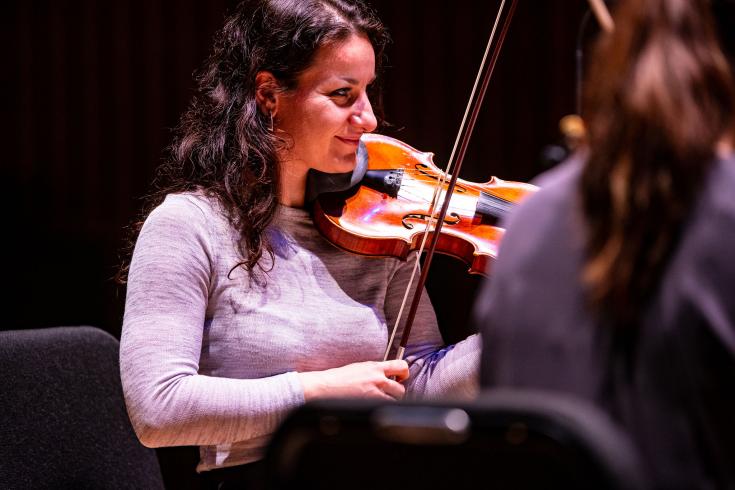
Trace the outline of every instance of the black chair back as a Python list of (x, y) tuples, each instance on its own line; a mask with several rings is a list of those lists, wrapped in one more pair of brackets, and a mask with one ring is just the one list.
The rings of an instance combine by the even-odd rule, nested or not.
[(56, 327), (43, 329), (0, 332), (0, 382), (1, 390), (0, 412), (0, 488), (7, 489), (161, 489), (163, 484), (155, 451), (141, 445), (133, 431), (125, 407), (119, 373), (119, 341), (111, 335), (95, 327)]
[(547, 393), (503, 390), (483, 394), (476, 402), (462, 404), (409, 402), (385, 403), (363, 401), (327, 400), (307, 404), (290, 415), (273, 437), (266, 455), (269, 489), (317, 488), (327, 490), (340, 488), (361, 489), (449, 488), (456, 489), (538, 489), (542, 488), (631, 490), (645, 488), (636, 452), (627, 436), (597, 409), (581, 401)]

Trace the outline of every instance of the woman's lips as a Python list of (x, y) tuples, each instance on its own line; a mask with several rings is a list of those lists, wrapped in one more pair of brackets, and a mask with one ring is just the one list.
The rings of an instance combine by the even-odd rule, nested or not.
[(359, 137), (355, 138), (339, 137), (338, 135), (336, 138), (342, 142), (348, 145), (353, 146), (358, 146), (360, 139)]

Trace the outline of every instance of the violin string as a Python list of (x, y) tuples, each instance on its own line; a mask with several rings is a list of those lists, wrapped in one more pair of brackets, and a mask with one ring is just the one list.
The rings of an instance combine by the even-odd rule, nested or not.
[[(434, 178), (429, 175), (427, 175), (428, 173), (431, 169), (424, 169), (408, 168), (404, 168), (403, 170), (402, 168), (402, 173), (407, 174), (414, 174), (425, 175), (433, 179)], [(384, 171), (388, 171), (391, 169), (387, 169)], [(438, 168), (437, 171), (441, 171)], [(379, 170), (381, 169), (377, 169), (375, 170)], [(437, 179), (440, 177), (436, 177)]]
[[(425, 186), (418, 184), (406, 183), (402, 183), (400, 188), (401, 192), (397, 197), (397, 199), (410, 202), (429, 203), (432, 201), (419, 193), (412, 190), (417, 189), (424, 189)], [(487, 203), (492, 206), (503, 207), (509, 210), (516, 204), (512, 201), (485, 191), (481, 191), (487, 198), (491, 202)]]
[[(422, 189), (426, 186), (417, 185), (413, 186), (410, 185), (406, 186), (401, 185), (401, 195), (398, 196), (398, 199), (402, 199), (406, 196), (411, 196), (415, 197), (416, 201), (429, 203), (430, 201), (428, 198), (422, 197), (420, 193), (415, 192), (411, 189)], [(491, 201), (496, 202), (502, 205), (506, 205), (512, 208), (515, 204), (514, 201), (501, 197), (487, 191), (482, 191), (482, 195), (486, 196)]]
[[(488, 194), (488, 201), (485, 202), (485, 206), (480, 214), (501, 218), (507, 215), (513, 208), (515, 204), (502, 198)], [(398, 196), (397, 199), (409, 203), (430, 203), (429, 199), (409, 193), (406, 193), (402, 196)], [(472, 218), (465, 208), (452, 207), (450, 202), (450, 206), (449, 210), (460, 215)], [(431, 218), (431, 216), (427, 216), (427, 220)]]
[[(431, 204), (432, 200), (427, 198), (419, 193), (415, 192), (411, 190), (410, 186), (405, 188), (401, 185), (401, 192), (396, 199), (408, 202), (419, 203), (426, 203)], [(424, 189), (426, 186), (415, 186), (414, 189)], [(437, 204), (443, 204), (443, 199), (442, 201)]]
[[(413, 285), (414, 278), (419, 266), (421, 254), (423, 253), (430, 231), (434, 226), (437, 219), (437, 201), (441, 193), (440, 190), (446, 181), (454, 163), (455, 155), (469, 115), (476, 92), (481, 82), (483, 68), (489, 55), (494, 38), (505, 6), (506, 0), (502, 0), (480, 65), (461, 123), (446, 169), (437, 182), (434, 190), (434, 194), (430, 206), (430, 216), (427, 220), (420, 247), (416, 253), (417, 256), (410, 279), (407, 286), (406, 291), (387, 346), (385, 356), (386, 360), (402, 317), (402, 314), (408, 298), (408, 293)], [(403, 347), (399, 346), (396, 359), (403, 359)]]
[[(436, 169), (440, 175), (434, 176), (430, 174), (430, 170), (413, 169), (409, 168), (405, 168), (401, 170), (403, 175), (408, 175), (413, 177), (418, 176), (424, 176), (428, 180), (434, 181), (435, 180), (439, 180), (443, 178), (446, 180), (451, 177), (451, 175), (445, 176), (441, 174), (441, 170)], [(379, 168), (375, 170), (380, 170)]]
[[(404, 192), (403, 195), (400, 195), (396, 198), (399, 200), (416, 203), (425, 203), (430, 204), (433, 202), (429, 199), (417, 193), (408, 192)], [(450, 203), (450, 210), (455, 208), (451, 208), (451, 204)], [(437, 204), (443, 204), (443, 200), (442, 203)]]

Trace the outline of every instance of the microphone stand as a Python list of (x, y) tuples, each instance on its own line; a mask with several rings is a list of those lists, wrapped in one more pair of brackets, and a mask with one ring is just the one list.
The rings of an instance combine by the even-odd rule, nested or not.
[(577, 34), (575, 52), (575, 114), (567, 115), (561, 119), (559, 125), (564, 141), (560, 144), (547, 145), (542, 150), (540, 158), (542, 166), (549, 169), (567, 158), (575, 149), (584, 137), (584, 124), (582, 118), (582, 93), (584, 62), (584, 43), (585, 35), (589, 21), (593, 14), (602, 30), (609, 34), (614, 31), (614, 22), (603, 0), (588, 0), (589, 6), (582, 19)]
[(592, 14), (592, 11), (589, 6), (582, 19), (577, 35), (575, 54), (575, 95), (576, 105), (575, 110), (577, 115), (581, 117), (582, 111), (582, 95), (583, 73), (583, 47), (584, 35), (587, 25)]

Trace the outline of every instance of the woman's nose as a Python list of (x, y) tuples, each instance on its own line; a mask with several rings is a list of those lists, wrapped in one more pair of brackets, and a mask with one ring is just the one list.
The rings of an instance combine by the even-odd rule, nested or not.
[(364, 132), (371, 132), (375, 130), (377, 126), (377, 120), (375, 116), (369, 100), (365, 95), (363, 103), (355, 107), (355, 112), (350, 117), (350, 122), (354, 125), (358, 127)]

